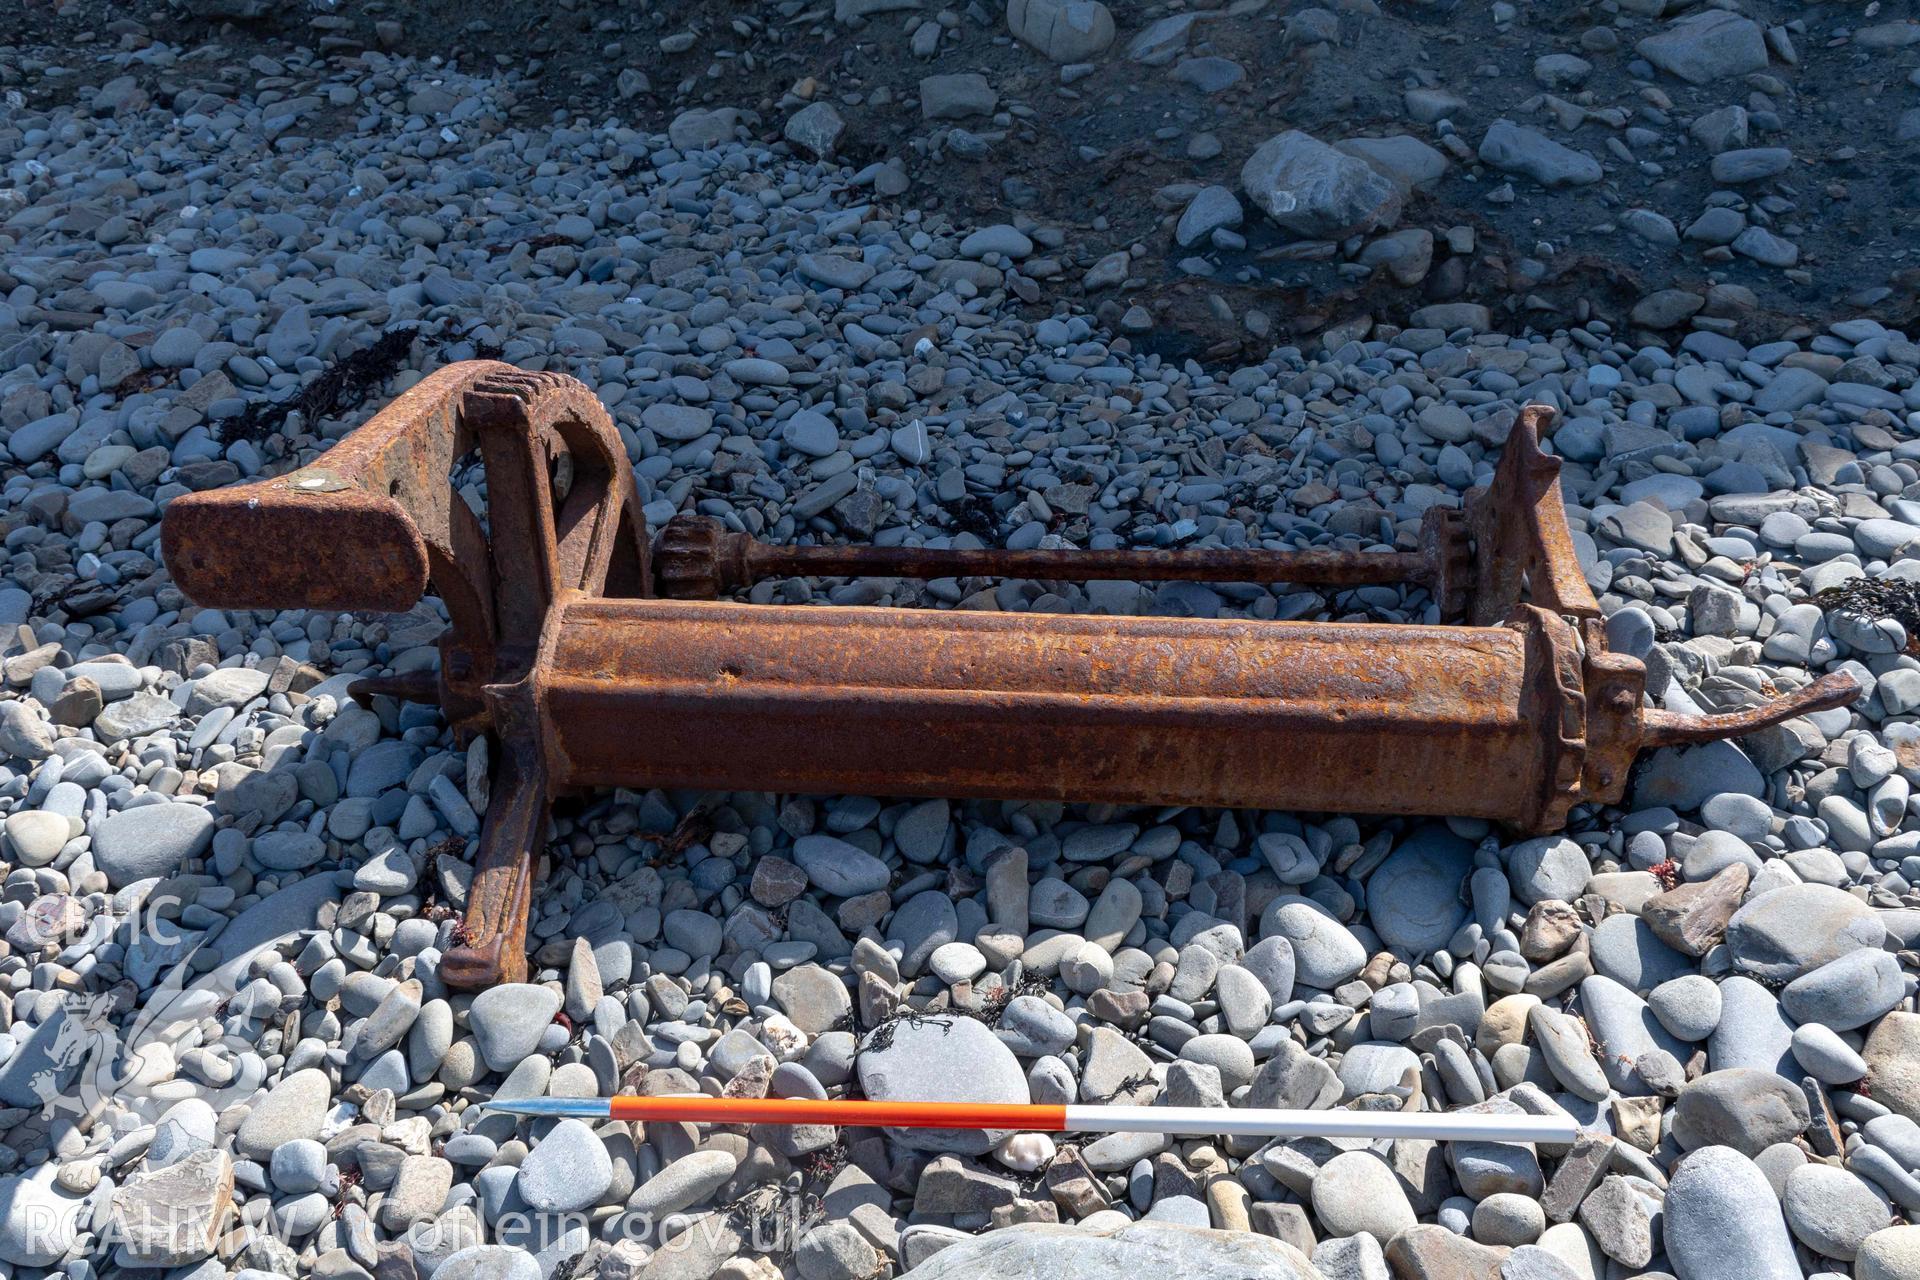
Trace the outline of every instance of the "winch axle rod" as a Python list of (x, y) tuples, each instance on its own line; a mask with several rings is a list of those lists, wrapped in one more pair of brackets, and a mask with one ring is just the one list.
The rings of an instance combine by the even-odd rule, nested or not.
[(1107, 580), (1245, 582), (1344, 587), (1412, 582), (1435, 587), (1445, 581), (1447, 550), (1438, 523), (1419, 551), (1270, 550), (1258, 548), (1168, 550), (1148, 549), (1033, 549), (897, 547), (768, 544), (743, 533), (721, 531), (716, 522), (700, 516), (678, 516), (664, 528), (655, 550), (655, 568), (663, 595), (710, 600), (768, 578), (832, 576), (917, 578), (980, 577), (1078, 581)]

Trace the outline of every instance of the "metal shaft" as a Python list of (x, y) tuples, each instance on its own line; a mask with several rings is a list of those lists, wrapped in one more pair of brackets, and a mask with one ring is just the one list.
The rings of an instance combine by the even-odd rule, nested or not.
[(1225, 581), (1351, 586), (1425, 581), (1431, 572), (1427, 557), (1418, 552), (1272, 551), (1257, 549), (1138, 550), (1130, 549), (1040, 549), (1026, 550), (856, 546), (850, 545), (796, 546), (753, 541), (745, 556), (750, 581), (784, 576), (858, 576), (932, 578), (972, 576), (1078, 580)]
[(766, 578), (797, 576), (917, 578), (974, 577), (1069, 581), (1120, 580), (1283, 583), (1330, 588), (1417, 582), (1429, 590), (1446, 621), (1457, 620), (1467, 607), (1471, 569), (1465, 526), (1458, 513), (1434, 507), (1421, 520), (1418, 551), (1220, 549), (1033, 549), (894, 547), (768, 544), (697, 515), (678, 515), (664, 526), (653, 550), (657, 587), (662, 595), (690, 599), (720, 598)]

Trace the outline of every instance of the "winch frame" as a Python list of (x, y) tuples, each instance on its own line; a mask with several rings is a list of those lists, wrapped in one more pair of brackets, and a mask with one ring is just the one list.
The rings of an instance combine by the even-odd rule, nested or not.
[[(1748, 711), (1706, 718), (1645, 707), (1645, 665), (1607, 649), (1600, 611), (1579, 564), (1559, 491), (1560, 462), (1539, 448), (1551, 409), (1522, 409), (1489, 485), (1470, 491), (1461, 509), (1429, 509), (1414, 551), (1048, 550), (768, 545), (694, 515), (677, 516), (650, 542), (623, 442), (587, 387), (566, 376), (471, 360), (429, 375), (309, 465), (266, 480), (176, 498), (164, 514), (165, 562), (190, 600), (217, 608), (404, 611), (434, 590), (449, 614), (437, 669), (360, 680), (352, 692), (437, 703), (460, 740), (490, 734), (494, 769), (461, 936), (440, 967), (452, 987), (524, 980), (527, 921), (555, 797), (597, 786), (1098, 801), (1488, 817), (1522, 833), (1558, 829), (1576, 803), (1619, 800), (1638, 750), (1736, 736), (1857, 697), (1857, 681), (1837, 672)], [(1443, 625), (1260, 621), (742, 603), (721, 597), (773, 576), (989, 577), (1284, 582), (1335, 588), (1411, 581), (1429, 592)], [(453, 487), (455, 470), (477, 453), (489, 493), (486, 524)]]

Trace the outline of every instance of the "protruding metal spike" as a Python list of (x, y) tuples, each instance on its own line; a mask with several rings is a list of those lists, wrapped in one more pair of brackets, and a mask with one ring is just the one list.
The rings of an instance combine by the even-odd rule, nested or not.
[(390, 696), (402, 701), (437, 705), (441, 699), (438, 674), (431, 670), (416, 670), (398, 674), (361, 677), (350, 683), (347, 693), (358, 701), (366, 702), (377, 696)]
[(610, 1114), (610, 1105), (607, 1099), (550, 1097), (499, 1101), (487, 1101), (477, 1104), (487, 1109), (520, 1115), (540, 1117), (569, 1117), (604, 1118)]

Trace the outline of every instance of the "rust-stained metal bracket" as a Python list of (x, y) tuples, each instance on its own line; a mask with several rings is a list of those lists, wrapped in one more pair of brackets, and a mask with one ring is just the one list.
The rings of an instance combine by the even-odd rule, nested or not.
[[(1644, 707), (1645, 666), (1610, 651), (1560, 503), (1559, 462), (1538, 447), (1551, 410), (1523, 409), (1490, 484), (1468, 494), (1463, 510), (1429, 510), (1415, 551), (1121, 550), (1087, 551), (769, 546), (697, 517), (675, 517), (650, 548), (622, 443), (600, 403), (572, 378), (471, 361), (433, 373), (308, 467), (266, 481), (176, 498), (164, 517), (165, 560), (188, 597), (214, 607), (404, 610), (433, 584), (450, 613), (439, 672), (360, 680), (354, 691), (438, 702), (461, 738), (490, 731), (500, 742), (466, 918), (441, 971), (452, 986), (524, 979), (527, 917), (554, 796), (609, 785), (1157, 803), (1487, 817), (1526, 832), (1557, 829), (1575, 803), (1618, 800), (1639, 749), (1735, 736), (1858, 696), (1852, 676), (1833, 674), (1771, 704), (1726, 716), (1690, 717)], [(1284, 622), (752, 604), (721, 598), (763, 577), (788, 575), (1292, 582), (1333, 588), (1408, 581), (1427, 589), (1445, 625)], [(490, 499), (486, 528), (453, 487), (453, 471), (477, 453)]]

